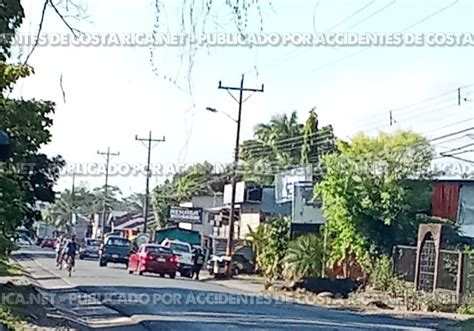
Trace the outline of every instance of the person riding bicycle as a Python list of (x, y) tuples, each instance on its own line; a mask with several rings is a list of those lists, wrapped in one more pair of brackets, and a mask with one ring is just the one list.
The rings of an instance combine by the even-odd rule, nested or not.
[(68, 263), (70, 258), (71, 260), (71, 264), (74, 271), (75, 263), (75, 258), (77, 250), (77, 244), (75, 240), (75, 236), (72, 236), (71, 240), (67, 243), (65, 252), (67, 261)]

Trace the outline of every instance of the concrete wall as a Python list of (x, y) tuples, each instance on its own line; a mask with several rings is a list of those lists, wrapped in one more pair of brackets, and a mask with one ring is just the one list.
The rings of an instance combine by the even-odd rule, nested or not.
[(243, 240), (247, 238), (247, 234), (251, 231), (249, 231), (249, 227), (253, 230), (255, 230), (260, 224), (260, 213), (245, 213), (241, 215), (240, 224), (240, 235), (239, 239)]

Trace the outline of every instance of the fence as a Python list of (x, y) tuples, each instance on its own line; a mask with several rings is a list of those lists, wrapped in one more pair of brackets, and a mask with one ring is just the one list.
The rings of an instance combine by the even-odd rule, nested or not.
[[(420, 252), (417, 251), (417, 247), (407, 246), (395, 246), (392, 253), (393, 269), (394, 275), (405, 281), (413, 283), (415, 288), (430, 293), (443, 293), (450, 294), (456, 298), (457, 303), (461, 303), (465, 297), (470, 296), (474, 293), (474, 256), (470, 256), (459, 251), (439, 249), (429, 243), (422, 247)], [(419, 253), (419, 264), (417, 269), (417, 256)]]

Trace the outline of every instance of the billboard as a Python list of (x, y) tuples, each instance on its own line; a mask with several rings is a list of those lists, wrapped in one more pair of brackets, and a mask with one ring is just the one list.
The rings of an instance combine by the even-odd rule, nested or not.
[[(236, 185), (236, 190), (235, 203), (242, 203), (244, 202), (245, 194), (245, 182), (241, 181), (243, 182), (237, 182)], [(223, 203), (226, 204), (230, 204), (232, 199), (231, 200), (232, 192), (232, 184), (228, 184), (224, 186), (224, 190)]]
[(301, 167), (289, 170), (276, 175), (275, 176), (275, 199), (277, 203), (282, 203), (291, 202), (293, 198), (293, 192), (294, 184), (298, 182), (313, 182), (313, 169), (311, 165), (306, 166), (308, 167)]
[(322, 213), (321, 204), (318, 202), (313, 202), (313, 186), (312, 182), (301, 182), (297, 183), (294, 183), (293, 196), (293, 202), (292, 223), (299, 224), (324, 224), (325, 221)]
[(170, 219), (173, 221), (179, 222), (198, 223), (202, 223), (202, 208), (184, 207), (178, 207), (174, 206), (170, 208)]

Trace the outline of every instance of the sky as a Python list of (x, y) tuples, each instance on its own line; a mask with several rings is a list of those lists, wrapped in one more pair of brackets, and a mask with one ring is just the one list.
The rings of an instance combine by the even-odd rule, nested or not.
[[(260, 88), (264, 83), (264, 92), (255, 94), (243, 104), (241, 140), (251, 139), (255, 124), (269, 121), (274, 114), (297, 112), (302, 122), (311, 108), (316, 107), (321, 125), (332, 124), (338, 137), (349, 137), (360, 130), (372, 135), (378, 130), (411, 129), (431, 137), (474, 126), (472, 95), (474, 80), (473, 47), (333, 47), (323, 46), (307, 47), (279, 46), (198, 48), (195, 54), (191, 80), (187, 75), (189, 50), (172, 46), (155, 48), (152, 56), (148, 47), (48, 47), (37, 47), (29, 62), (35, 69), (35, 74), (17, 84), (12, 96), (56, 101), (52, 141), (43, 151), (49, 155), (61, 154), (68, 163), (86, 165), (105, 161), (96, 151), (120, 152), (110, 163), (140, 166), (146, 163), (147, 150), (134, 136), (146, 137), (151, 129), (155, 138), (165, 137), (165, 141), (154, 146), (151, 157), (152, 164), (172, 171), (172, 166), (198, 162), (225, 163), (232, 161), (236, 124), (222, 114), (206, 112), (206, 107), (213, 107), (236, 118), (238, 104), (218, 84), (237, 87), (244, 72), (246, 88)], [(411, 33), (452, 32), (473, 33), (474, 2), (467, 0), (397, 0), (354, 1), (304, 0), (273, 0), (270, 5), (261, 0), (261, 20), (256, 7), (250, 8), (248, 32), (303, 33), (345, 32), (401, 32)], [(76, 0), (87, 6), (87, 20), (67, 19), (73, 26), (85, 32), (151, 33), (156, 23), (154, 0)], [(214, 4), (206, 25), (205, 32), (236, 32), (231, 12), (223, 3)], [(162, 0), (159, 31), (179, 32), (181, 25), (182, 1)], [(126, 194), (145, 191), (145, 175), (141, 173), (136, 175), (110, 175), (109, 184), (118, 186)], [(42, 1), (22, 0), (26, 16), (20, 32), (35, 35), (41, 17)], [(43, 25), (43, 33), (68, 33), (67, 28), (49, 7)], [(79, 175), (76, 181), (90, 188), (104, 185), (104, 175)], [(59, 191), (72, 185), (71, 175), (63, 175), (58, 183)], [(446, 150), (470, 141), (465, 137), (439, 146)], [(465, 86), (461, 91), (468, 101), (457, 106), (457, 88)], [(163, 181), (164, 176), (152, 176), (152, 187)], [(195, 22), (202, 22), (194, 11)], [(190, 80), (192, 84), (191, 92), (187, 91)], [(393, 121), (390, 127), (390, 109)], [(28, 48), (19, 50), (26, 54)]]

